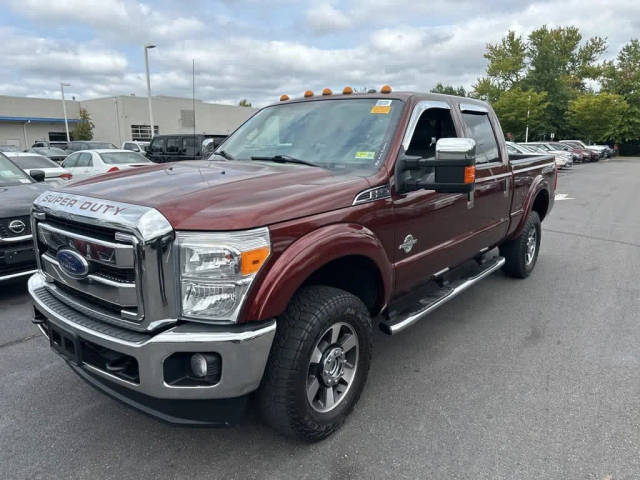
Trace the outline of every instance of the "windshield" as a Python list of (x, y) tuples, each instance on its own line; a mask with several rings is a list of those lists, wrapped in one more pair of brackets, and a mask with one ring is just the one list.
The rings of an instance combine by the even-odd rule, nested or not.
[(0, 186), (7, 186), (32, 183), (32, 180), (19, 168), (10, 161), (7, 157), (0, 153)]
[(152, 162), (142, 155), (136, 152), (130, 151), (125, 152), (101, 153), (100, 152), (100, 156), (105, 164), (116, 165), (138, 163), (150, 163)]
[(21, 168), (24, 169), (53, 168), (59, 168), (59, 165), (45, 157), (41, 156), (33, 155), (31, 156), (18, 156), (12, 157), (13, 162)]
[(404, 103), (398, 100), (353, 99), (315, 101), (285, 104), (268, 107), (260, 111), (227, 139), (219, 150), (227, 159), (248, 160), (257, 156), (262, 160), (271, 157), (288, 157), (328, 168), (376, 170), (380, 167)]
[(557, 150), (571, 151), (572, 149), (572, 148), (565, 144), (559, 143), (552, 143), (551, 146)]
[(114, 144), (106, 142), (87, 142), (87, 149), (117, 149), (117, 148)]
[(34, 147), (32, 150), (37, 153), (44, 155), (65, 156), (66, 154), (64, 151), (58, 148), (52, 147)]

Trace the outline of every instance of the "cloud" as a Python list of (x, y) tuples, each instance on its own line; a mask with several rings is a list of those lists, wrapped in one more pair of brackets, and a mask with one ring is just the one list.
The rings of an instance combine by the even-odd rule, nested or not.
[(376, 88), (388, 82), (396, 89), (427, 91), (439, 82), (470, 87), (484, 72), (487, 63), (483, 56), (487, 42), (497, 42), (510, 28), (526, 36), (533, 29), (542, 26), (576, 25), (586, 37), (597, 35), (608, 37), (609, 47), (606, 57), (615, 57), (621, 46), (640, 31), (640, 1), (611, 0), (604, 9), (602, 2), (570, 0), (556, 3), (500, 0), (490, 3), (468, 0), (454, 3), (438, 0), (427, 3), (406, 0), (355, 0), (338, 8), (330, 4), (305, 4), (284, 0), (276, 4), (249, 0), (222, 3), (195, 15), (198, 0), (153, 5), (125, 0), (106, 1), (78, 0), (51, 2), (23, 0), (10, 6), (15, 19), (32, 22), (28, 27), (0, 27), (4, 63), (11, 66), (0, 71), (0, 94), (56, 96), (59, 78), (73, 83), (72, 92), (80, 98), (133, 93), (144, 96), (146, 88), (140, 43), (148, 39), (158, 41), (158, 48), (151, 51), (152, 91), (157, 95), (191, 96), (191, 60), (196, 60), (196, 96), (206, 101), (236, 102), (244, 97), (258, 106), (275, 101), (283, 92), (296, 97), (308, 88), (318, 91), (327, 86), (338, 92), (347, 84), (355, 88)]
[(326, 33), (335, 31), (346, 30), (352, 26), (352, 22), (348, 15), (328, 3), (322, 2), (307, 9), (306, 16), (306, 22), (313, 31), (317, 33)]
[[(35, 22), (40, 22), (47, 25), (75, 25), (81, 27), (92, 27), (98, 36), (103, 36), (112, 40), (144, 42), (150, 39), (157, 40), (170, 40), (193, 35), (204, 29), (204, 23), (198, 18), (181, 16), (176, 12), (166, 13), (144, 3), (140, 3), (129, 0), (67, 0), (61, 1), (39, 0), (11, 0), (10, 7), (16, 13)], [(183, 2), (178, 2), (174, 5), (179, 6)]]

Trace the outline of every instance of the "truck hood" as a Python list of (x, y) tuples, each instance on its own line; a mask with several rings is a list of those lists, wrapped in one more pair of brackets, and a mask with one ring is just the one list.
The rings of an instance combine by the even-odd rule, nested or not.
[(29, 215), (34, 200), (42, 193), (52, 187), (43, 183), (30, 183), (20, 185), (0, 187), (0, 218), (7, 218), (11, 217)]
[(177, 230), (226, 230), (243, 229), (262, 226), (346, 207), (351, 205), (356, 194), (370, 186), (362, 175), (301, 165), (243, 161), (206, 161), (187, 161), (143, 167), (99, 176), (69, 184), (59, 190), (90, 197), (152, 207), (161, 212)]

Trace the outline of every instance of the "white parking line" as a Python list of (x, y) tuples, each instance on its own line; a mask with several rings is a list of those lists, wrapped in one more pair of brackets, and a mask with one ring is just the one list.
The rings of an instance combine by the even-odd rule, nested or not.
[(569, 197), (568, 194), (558, 193), (556, 194), (555, 195), (555, 199), (556, 201), (567, 200), (572, 200), (576, 198)]

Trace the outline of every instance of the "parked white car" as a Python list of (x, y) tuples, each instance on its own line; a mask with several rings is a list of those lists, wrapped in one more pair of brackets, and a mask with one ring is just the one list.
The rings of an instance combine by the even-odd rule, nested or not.
[(72, 174), (67, 170), (54, 161), (42, 155), (31, 152), (3, 152), (8, 157), (20, 168), (30, 176), (32, 170), (40, 170), (44, 172), (45, 176), (45, 182), (55, 184), (63, 183), (71, 180)]
[(140, 153), (144, 155), (146, 152), (146, 147), (150, 146), (150, 141), (125, 141), (122, 145), (122, 149), (136, 152)]
[(101, 174), (150, 165), (152, 162), (139, 153), (128, 150), (108, 149), (102, 149), (98, 150), (86, 150), (73, 153), (64, 160), (63, 165), (73, 176), (73, 180), (86, 178)]
[(567, 151), (563, 150), (559, 150), (554, 147), (547, 142), (529, 142), (522, 145), (528, 146), (529, 145), (537, 147), (540, 149), (545, 151), (549, 154), (554, 155), (557, 167), (560, 168), (567, 168), (573, 166), (573, 158), (571, 153)]

